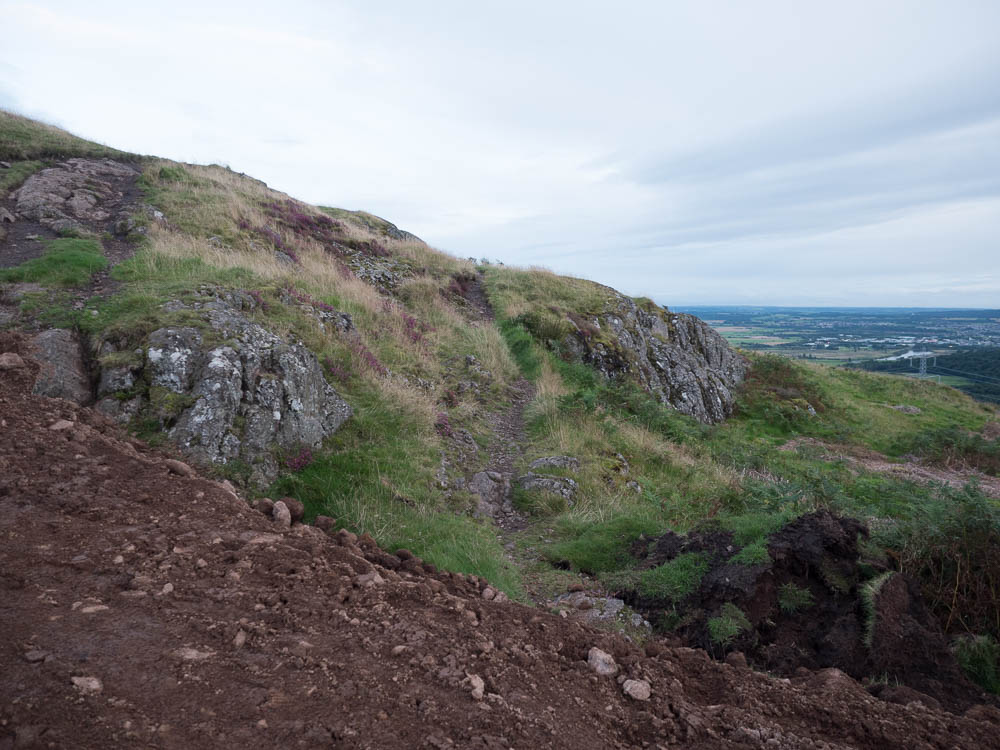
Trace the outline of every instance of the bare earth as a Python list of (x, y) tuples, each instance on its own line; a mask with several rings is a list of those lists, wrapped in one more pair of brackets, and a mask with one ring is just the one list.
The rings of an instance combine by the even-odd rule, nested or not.
[[(301, 525), (284, 530), (223, 487), (129, 438), (96, 413), (69, 403), (29, 395), (36, 370), (23, 337), (0, 334), (0, 748), (318, 748), (764, 748), (1000, 748), (1000, 710), (975, 705), (961, 717), (917, 704), (900, 705), (880, 701), (835, 669), (783, 680), (712, 661), (701, 651), (652, 644), (642, 649), (618, 637), (518, 604), (493, 602), (483, 580), (435, 571), (406, 554), (389, 555), (367, 539)], [(594, 645), (614, 656), (617, 676), (598, 676), (585, 661)], [(652, 696), (644, 701), (624, 694), (621, 680), (648, 681)]]

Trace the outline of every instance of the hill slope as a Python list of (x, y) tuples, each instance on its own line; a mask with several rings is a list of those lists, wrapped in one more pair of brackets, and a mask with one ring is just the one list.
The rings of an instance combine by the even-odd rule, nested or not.
[[(1000, 523), (996, 410), (948, 388), (735, 353), (698, 320), (585, 280), (458, 260), (371, 214), (308, 206), (231, 170), (128, 156), (0, 112), (0, 143), (10, 166), (1, 166), (0, 324), (23, 332), (40, 367), (34, 393), (90, 405), (150, 443), (179, 453), (216, 479), (232, 481), (250, 500), (265, 496), (303, 503), (307, 521), (320, 513), (390, 549), (403, 546), (440, 569), (479, 576), (514, 598), (531, 601), (643, 641), (663, 634), (706, 649), (719, 658), (739, 650), (760, 666), (792, 675), (797, 667), (840, 667), (879, 693), (890, 678), (929, 692), (957, 711), (976, 693), (957, 671), (956, 654), (984, 688), (996, 684), (997, 656), (989, 639), (1000, 636)], [(913, 600), (913, 618), (937, 645), (933, 664), (887, 664), (864, 643), (890, 635), (876, 615), (905, 591)], [(859, 538), (822, 549), (802, 570), (790, 572), (785, 561), (808, 553), (781, 546), (797, 523), (827, 512), (859, 518)], [(826, 607), (845, 614), (842, 631), (853, 634), (841, 650), (826, 648)], [(797, 662), (775, 646), (790, 631), (805, 641)], [(814, 608), (779, 597), (787, 583), (821, 602)], [(944, 668), (951, 683), (929, 688), (926, 679)], [(913, 584), (872, 588), (900, 572)], [(738, 591), (716, 585), (734, 573), (745, 585)]]

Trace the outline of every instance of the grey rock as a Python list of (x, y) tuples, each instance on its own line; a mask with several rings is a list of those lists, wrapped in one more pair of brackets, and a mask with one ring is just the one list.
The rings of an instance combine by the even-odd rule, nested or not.
[(150, 334), (146, 351), (147, 371), (152, 386), (160, 386), (176, 393), (184, 393), (191, 390), (195, 370), (199, 362), (202, 339), (201, 333), (195, 328), (184, 327), (159, 329)]
[(574, 471), (578, 469), (580, 464), (579, 459), (568, 456), (549, 456), (539, 458), (531, 462), (528, 466), (532, 469), (553, 468), (561, 468)]
[(651, 691), (650, 682), (643, 680), (638, 680), (626, 679), (622, 685), (622, 689), (624, 693), (633, 699), (639, 701), (648, 701), (651, 696)]
[(577, 482), (570, 478), (529, 472), (517, 478), (516, 482), (519, 487), (528, 491), (538, 491), (547, 492), (562, 496), (572, 505), (577, 489)]
[[(482, 471), (474, 474), (468, 484), (468, 491), (478, 497), (477, 516), (495, 518), (514, 513), (510, 496), (510, 484), (503, 476), (493, 472)], [(498, 475), (500, 479), (494, 479), (492, 475)]]
[(615, 675), (618, 671), (618, 667), (613, 657), (609, 654), (596, 647), (592, 647), (588, 653), (588, 664), (592, 670), (599, 675), (606, 676)]
[(35, 351), (35, 358), (41, 366), (32, 391), (37, 395), (66, 399), (81, 404), (89, 404), (92, 399), (91, 386), (84, 360), (83, 347), (72, 331), (64, 329), (51, 329), (36, 335), (32, 340)]
[(614, 292), (603, 313), (586, 320), (598, 334), (582, 329), (574, 323), (576, 330), (561, 342), (569, 354), (592, 365), (609, 379), (632, 378), (662, 402), (705, 423), (718, 423), (732, 414), (737, 388), (749, 369), (748, 361), (729, 347), (725, 340), (709, 326), (692, 315), (673, 313), (661, 307), (641, 307), (630, 298)]
[(143, 405), (143, 399), (140, 397), (124, 400), (109, 396), (110, 397), (101, 398), (94, 406), (98, 411), (120, 424), (127, 424), (133, 417), (137, 416)]
[(8, 223), (12, 224), (15, 220), (14, 216), (6, 209), (0, 206), (0, 224), (4, 224)]
[[(224, 464), (237, 459), (251, 467), (251, 480), (262, 485), (276, 478), (279, 468), (275, 453), (317, 447), (351, 415), (351, 408), (326, 381), (317, 358), (302, 344), (286, 341), (248, 318), (244, 311), (255, 309), (256, 303), (249, 294), (205, 288), (199, 300), (189, 303), (174, 301), (163, 306), (166, 312), (188, 312), (203, 320), (204, 332), (195, 327), (164, 327), (150, 333), (145, 350), (145, 360), (140, 371), (102, 373), (101, 381), (109, 388), (125, 384), (131, 376), (133, 387), (144, 382), (182, 397), (168, 434), (187, 457), (204, 463)], [(113, 411), (104, 398), (102, 411)]]
[(112, 181), (118, 179), (134, 179), (140, 173), (134, 167), (107, 159), (70, 159), (54, 167), (44, 169), (28, 177), (22, 186), (12, 196), (16, 202), (16, 211), (20, 216), (37, 221), (55, 231), (76, 230), (83, 228), (82, 222), (94, 222), (105, 221), (111, 217), (105, 207), (117, 197)]
[(906, 414), (910, 414), (915, 415), (921, 413), (921, 408), (911, 405), (900, 404), (889, 407)]
[(118, 367), (101, 368), (97, 392), (98, 398), (102, 398), (111, 394), (122, 391), (128, 391), (134, 387), (136, 380), (132, 368), (126, 366)]

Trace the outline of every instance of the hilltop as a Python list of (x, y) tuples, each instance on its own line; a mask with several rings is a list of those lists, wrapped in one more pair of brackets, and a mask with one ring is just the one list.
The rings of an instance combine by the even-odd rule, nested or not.
[[(447, 729), (434, 743), (559, 744), (629, 746), (686, 737), (707, 746), (738, 746), (780, 737), (785, 746), (810, 746), (820, 738), (847, 746), (872, 746), (912, 731), (926, 732), (928, 747), (947, 744), (937, 728), (950, 710), (959, 744), (984, 747), (998, 689), (1000, 491), (997, 411), (950, 388), (735, 351), (703, 321), (586, 280), (451, 257), (388, 221), (364, 212), (307, 205), (230, 169), (125, 154), (8, 113), (0, 115), (0, 325), (9, 330), (3, 350), (23, 363), (6, 370), (7, 403), (25, 437), (5, 449), (11, 478), (0, 493), (8, 529), (50, 528), (59, 551), (80, 548), (87, 562), (40, 559), (25, 573), (29, 547), (10, 548), (11, 580), (56, 584), (109, 608), (107, 638), (144, 621), (186, 653), (212, 651), (212, 679), (229, 684), (241, 669), (258, 670), (259, 689), (290, 695), (306, 683), (277, 687), (278, 663), (299, 658), (302, 669), (341, 670), (319, 695), (348, 681), (377, 716), (321, 721), (327, 736), (350, 746), (432, 741), (402, 728), (440, 720)], [(365, 624), (365, 653), (377, 656), (414, 640), (394, 633), (396, 619), (425, 623), (416, 642), (434, 657), (435, 705), (445, 706), (476, 686), (471, 658), (491, 661), (484, 689), (508, 702), (486, 701), (480, 729), (458, 731), (459, 708), (397, 715), (373, 694), (399, 671), (348, 679), (368, 655), (315, 658), (300, 643), (334, 654), (343, 635), (336, 610)], [(608, 715), (578, 737), (527, 706), (509, 706), (515, 683), (545, 685), (575, 669), (581, 678), (567, 697), (589, 716)], [(628, 678), (653, 684), (653, 703), (629, 702), (581, 665), (595, 644), (629, 664)], [(268, 645), (248, 667), (217, 656), (251, 626)], [(447, 639), (463, 638), (447, 614), (472, 608), (481, 631), (449, 657)], [(133, 559), (94, 539), (120, 533), (150, 540), (149, 556)], [(66, 669), (72, 653), (39, 644), (41, 628), (18, 630), (19, 653), (46, 650)], [(216, 567), (212, 528), (218, 528), (220, 562), (270, 573), (253, 584)], [(158, 719), (185, 732), (199, 725), (181, 700)], [(161, 594), (173, 567), (193, 588), (177, 606)], [(698, 695), (692, 721), (665, 713), (679, 690)], [(710, 708), (734, 691), (748, 696), (737, 720)], [(93, 738), (154, 742), (152, 732), (113, 734), (109, 724), (93, 727)], [(42, 435), (59, 420), (97, 430), (72, 429), (48, 451)], [(117, 501), (87, 489), (63, 508), (55, 498), (99, 483), (102, 472)], [(83, 472), (70, 468), (100, 444), (113, 451)], [(339, 578), (345, 599), (329, 602), (319, 570)], [(265, 606), (259, 619), (224, 606), (248, 597)], [(804, 718), (823, 709), (826, 689), (843, 701), (823, 721)], [(57, 675), (38, 705), (73, 694)], [(387, 593), (351, 581), (375, 566)], [(42, 623), (40, 611), (17, 595), (22, 621)], [(94, 657), (97, 667), (120, 674), (109, 648)], [(542, 689), (557, 716), (574, 710), (570, 703)], [(43, 455), (49, 472), (36, 490), (31, 468)], [(207, 718), (206, 739), (236, 730)], [(786, 702), (795, 707), (786, 719), (761, 719)], [(745, 664), (793, 679), (792, 684), (745, 670)], [(180, 666), (182, 680), (200, 681), (197, 665)], [(68, 621), (52, 638), (81, 638)], [(23, 682), (35, 667), (11, 660)], [(522, 722), (490, 712), (506, 705)], [(301, 596), (300, 614), (281, 613)], [(38, 715), (10, 708), (21, 723)], [(395, 718), (377, 730), (380, 711)]]

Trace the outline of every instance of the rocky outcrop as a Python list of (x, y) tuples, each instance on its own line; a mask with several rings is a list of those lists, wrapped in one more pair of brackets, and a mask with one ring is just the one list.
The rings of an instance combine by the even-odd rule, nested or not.
[(650, 303), (642, 304), (615, 292), (602, 314), (570, 320), (576, 330), (562, 341), (568, 350), (610, 378), (631, 377), (662, 402), (705, 423), (717, 423), (727, 418), (733, 411), (736, 387), (743, 381), (749, 366), (747, 360), (732, 350), (724, 339), (709, 326), (693, 315), (674, 313)]
[(98, 408), (124, 422), (139, 414), (158, 421), (184, 454), (203, 463), (224, 464), (239, 461), (249, 467), (251, 480), (264, 484), (278, 474), (280, 453), (316, 447), (352, 414), (350, 406), (330, 387), (314, 354), (300, 343), (290, 343), (249, 319), (247, 314), (258, 305), (253, 296), (240, 292), (217, 292), (190, 303), (175, 301), (164, 306), (164, 314), (182, 314), (200, 325), (166, 326), (150, 333), (143, 347), (122, 352), (114, 342), (103, 342), (99, 353), (107, 364), (102, 368), (98, 388)]
[(111, 209), (120, 202), (123, 185), (134, 181), (140, 172), (135, 167), (107, 159), (98, 160), (77, 158), (69, 160), (55, 167), (44, 169), (30, 176), (13, 195), (16, 201), (16, 213), (21, 217), (38, 222), (56, 232), (79, 231), (95, 223), (103, 222), (111, 218)]

